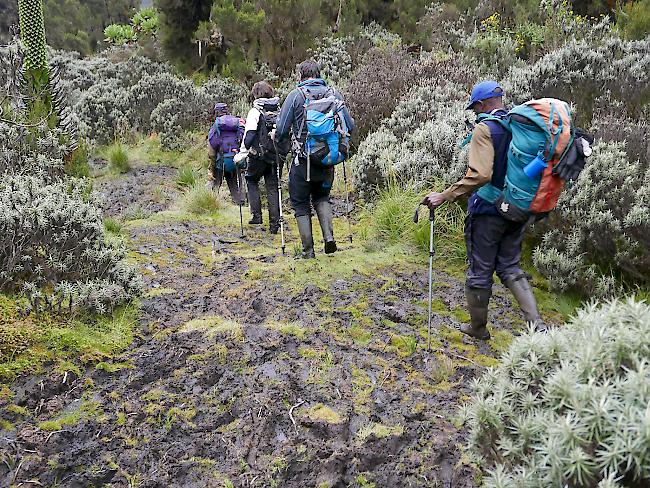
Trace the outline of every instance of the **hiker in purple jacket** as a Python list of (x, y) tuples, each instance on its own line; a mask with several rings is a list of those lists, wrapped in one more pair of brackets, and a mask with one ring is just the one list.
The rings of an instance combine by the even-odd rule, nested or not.
[(231, 115), (226, 103), (217, 103), (214, 107), (215, 121), (211, 127), (207, 137), (208, 155), (210, 172), (208, 186), (217, 193), (224, 178), (227, 182), (233, 202), (237, 205), (244, 204), (242, 168), (234, 162), (234, 155), (238, 152), (244, 132), (244, 121), (238, 117)]

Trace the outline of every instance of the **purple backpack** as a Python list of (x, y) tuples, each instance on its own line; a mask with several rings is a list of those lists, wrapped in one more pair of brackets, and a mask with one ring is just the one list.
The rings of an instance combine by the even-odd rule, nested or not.
[(217, 118), (211, 128), (208, 134), (208, 140), (211, 146), (217, 153), (217, 165), (221, 162), (225, 171), (231, 172), (235, 170), (234, 160), (233, 160), (235, 153), (239, 151), (244, 131), (244, 126), (240, 118), (232, 115), (224, 115)]

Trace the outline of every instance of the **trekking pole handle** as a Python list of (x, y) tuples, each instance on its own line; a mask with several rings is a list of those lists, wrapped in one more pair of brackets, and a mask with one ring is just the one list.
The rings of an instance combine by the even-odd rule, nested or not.
[(433, 222), (435, 218), (435, 209), (429, 209), (429, 221)]

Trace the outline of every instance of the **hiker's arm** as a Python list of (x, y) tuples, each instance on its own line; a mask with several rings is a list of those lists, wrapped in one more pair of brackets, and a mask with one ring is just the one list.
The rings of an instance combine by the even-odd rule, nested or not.
[(249, 110), (247, 115), (242, 144), (242, 149), (247, 150), (251, 148), (256, 134), (259, 121), (260, 113), (257, 109), (253, 108)]
[(291, 92), (283, 104), (276, 126), (275, 137), (275, 141), (279, 141), (288, 135), (293, 117), (294, 110), (294, 105), (296, 101), (296, 91)]
[(483, 123), (478, 123), (473, 132), (469, 148), (469, 161), (467, 173), (463, 178), (442, 192), (442, 196), (445, 201), (455, 201), (460, 197), (471, 193), (491, 180), (493, 168), (494, 152), (490, 131), (488, 126)]

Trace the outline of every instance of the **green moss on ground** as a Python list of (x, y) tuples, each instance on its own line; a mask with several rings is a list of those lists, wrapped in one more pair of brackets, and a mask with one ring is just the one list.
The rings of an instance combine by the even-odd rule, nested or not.
[(60, 372), (73, 372), (80, 375), (85, 364), (108, 360), (131, 344), (139, 313), (138, 305), (121, 306), (109, 315), (56, 316), (52, 314), (34, 314), (23, 317), (17, 311), (23, 301), (19, 298), (0, 294), (0, 380), (10, 381), (20, 374), (41, 372), (45, 362), (55, 362)]

